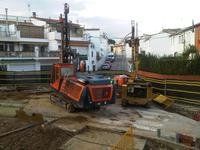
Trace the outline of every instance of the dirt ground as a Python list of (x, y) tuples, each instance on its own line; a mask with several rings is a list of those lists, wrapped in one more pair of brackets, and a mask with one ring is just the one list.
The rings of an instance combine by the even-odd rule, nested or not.
[(7, 92), (0, 91), (0, 100), (16, 100), (17, 101), (29, 99), (30, 95), (30, 93), (22, 92), (17, 91)]
[[(4, 137), (0, 137), (0, 149), (5, 150), (48, 150), (55, 150), (57, 149), (68, 140), (71, 138), (66, 132), (59, 128), (49, 125), (43, 127), (42, 126), (38, 126), (16, 133), (14, 133)], [(0, 134), (28, 125), (31, 122), (24, 122), (14, 118), (10, 119), (6, 118), (0, 118)]]
[[(76, 136), (90, 140), (109, 144), (113, 144), (117, 142), (120, 136), (117, 134), (113, 134), (105, 132), (91, 131), (84, 130), (88, 127), (92, 127), (111, 130), (126, 131), (131, 126), (135, 127), (133, 132), (137, 135), (142, 135), (148, 137), (157, 137), (157, 129), (161, 129), (161, 137), (174, 140), (176, 133), (184, 133), (196, 137), (200, 136), (200, 123), (176, 113), (171, 113), (156, 107), (152, 106), (148, 108), (137, 107), (133, 106), (125, 108), (121, 107), (119, 100), (116, 104), (104, 106), (98, 111), (83, 111), (81, 110), (74, 113), (68, 113), (63, 106), (61, 107), (55, 104), (50, 103), (48, 93), (36, 94), (32, 94), (24, 92), (4, 92), (6, 93), (0, 93), (0, 115), (8, 118), (0, 118), (0, 134), (20, 127), (26, 125), (30, 122), (23, 122), (11, 117), (15, 117), (15, 111), (21, 107), (27, 114), (38, 113), (42, 114), (45, 120), (51, 120), (62, 117), (62, 119), (44, 128), (40, 126), (23, 131), (0, 139), (0, 149), (29, 149), (56, 149), (61, 148), (65, 150), (79, 148), (85, 146), (85, 149), (91, 148), (92, 149), (99, 149), (103, 148), (93, 144), (88, 147), (88, 143), (78, 141), (76, 138), (72, 138), (68, 133), (70, 132), (76, 134)], [(75, 146), (79, 145), (79, 147)]]

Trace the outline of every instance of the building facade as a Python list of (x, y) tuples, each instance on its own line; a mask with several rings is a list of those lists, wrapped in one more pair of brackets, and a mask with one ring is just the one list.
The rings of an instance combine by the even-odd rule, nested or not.
[(96, 28), (92, 28), (88, 29), (85, 29), (84, 32), (85, 35), (90, 42), (90, 47), (89, 45), (88, 53), (87, 68), (90, 70), (97, 70), (101, 68), (101, 66), (105, 61), (107, 55), (111, 50), (111, 48), (109, 44), (108, 43), (108, 39), (105, 33), (103, 33), (100, 29)]
[[(9, 16), (1, 15), (0, 26), (0, 55), (1, 67), (0, 68), (8, 71), (12, 71), (17, 70), (18, 72), (21, 68), (22, 71), (33, 70), (40, 70), (40, 66), (38, 65), (37, 61), (39, 61), (41, 57), (45, 58), (45, 51), (47, 50), (48, 44), (48, 40), (44, 38), (44, 27), (34, 25), (31, 21), (30, 18), (23, 17)], [(24, 65), (19, 65), (24, 61), (25, 61)], [(35, 61), (37, 63), (32, 64), (31, 61)]]
[(195, 45), (195, 34), (194, 29), (191, 25), (191, 27), (189, 27), (182, 29), (176, 33), (175, 33), (171, 35), (170, 34), (171, 47), (170, 49), (175, 53), (173, 54), (178, 53), (178, 54), (182, 53), (189, 45)]
[(145, 53), (150, 53), (158, 56), (167, 55), (172, 55), (177, 51), (174, 49), (172, 49), (171, 41), (171, 37), (170, 36), (180, 30), (178, 29), (164, 29), (160, 32), (155, 34), (149, 35), (143, 35), (141, 39), (140, 40), (140, 49), (139, 47), (140, 52)]
[[(41, 18), (37, 17), (35, 12), (31, 18), (12, 16), (6, 16), (2, 15), (0, 22), (0, 66), (1, 64), (0, 70), (13, 71), (20, 71), (43, 70), (42, 67), (46, 65), (50, 66), (54, 63), (59, 62), (61, 46), (61, 34), (62, 28), (60, 22), (61, 18), (57, 19), (53, 19)], [(104, 33), (98, 29), (87, 29), (85, 30), (83, 26), (70, 22), (70, 45), (72, 49), (76, 51), (79, 55), (80, 61), (84, 61), (86, 64), (86, 69), (90, 71), (94, 70), (98, 70), (105, 60), (105, 58), (109, 50), (108, 40)]]
[(150, 53), (158, 56), (169, 55), (175, 55), (183, 53), (184, 50), (190, 45), (194, 45), (200, 53), (200, 24), (196, 24), (192, 26), (191, 26), (181, 29), (165, 29), (161, 32), (157, 34), (149, 35), (144, 35), (140, 40), (140, 52)]

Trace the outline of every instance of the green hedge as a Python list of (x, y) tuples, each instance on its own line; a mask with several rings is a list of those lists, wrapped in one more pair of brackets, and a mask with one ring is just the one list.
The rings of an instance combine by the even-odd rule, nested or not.
[[(145, 55), (140, 55), (139, 59), (140, 59), (139, 69), (145, 71), (146, 71), (163, 74), (182, 75), (200, 75), (200, 55), (195, 52), (197, 52), (193, 46), (189, 46), (183, 53), (182, 55), (176, 56), (165, 56), (159, 57), (151, 54)], [(193, 57), (188, 57), (192, 55), (190, 54), (193, 54)]]

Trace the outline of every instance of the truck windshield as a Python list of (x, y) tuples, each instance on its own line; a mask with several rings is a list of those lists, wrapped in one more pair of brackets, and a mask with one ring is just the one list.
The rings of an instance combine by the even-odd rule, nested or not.
[(73, 68), (62, 68), (61, 71), (61, 76), (70, 76), (74, 75), (74, 71)]

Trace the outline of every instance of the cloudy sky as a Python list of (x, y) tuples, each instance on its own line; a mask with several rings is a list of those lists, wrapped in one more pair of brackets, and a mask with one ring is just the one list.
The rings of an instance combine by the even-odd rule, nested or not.
[[(57, 18), (59, 14), (63, 12), (63, 6), (65, 2), (69, 3), (70, 7), (70, 19), (75, 22), (79, 22), (87, 27), (99, 27), (109, 34), (113, 38), (119, 37), (123, 37), (130, 32), (130, 28), (131, 20), (136, 20), (139, 25), (139, 34), (148, 33), (153, 33), (158, 32), (164, 28), (176, 28), (188, 26), (192, 25), (192, 18), (195, 23), (200, 22), (199, 8), (200, 4), (200, 0), (0, 0), (0, 13), (3, 14), (5, 13), (5, 8), (8, 8), (8, 13), (11, 15), (15, 15), (28, 16), (32, 14), (30, 12), (36, 11), (38, 16), (45, 17)], [(30, 11), (28, 8), (28, 4), (30, 4)]]

